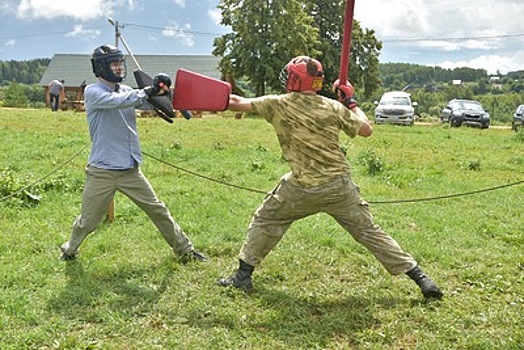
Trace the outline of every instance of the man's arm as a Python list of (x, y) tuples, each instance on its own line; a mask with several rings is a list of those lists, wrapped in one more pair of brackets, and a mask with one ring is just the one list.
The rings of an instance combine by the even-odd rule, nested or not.
[(245, 98), (237, 95), (231, 94), (229, 97), (229, 101), (227, 109), (233, 111), (242, 111), (240, 112), (248, 111), (252, 111), (252, 107), (251, 103), (252, 99), (248, 98)]
[(340, 85), (338, 78), (333, 85), (333, 90), (338, 96), (338, 100), (345, 106), (352, 111), (358, 119), (362, 121), (362, 125), (357, 134), (363, 137), (370, 137), (373, 131), (369, 120), (367, 116), (359, 107), (354, 95), (355, 95), (354, 88), (348, 80), (344, 85)]
[(351, 108), (351, 110), (362, 122), (362, 124), (358, 132), (358, 135), (363, 137), (367, 137), (371, 136), (373, 132), (371, 124), (366, 114), (357, 106)]

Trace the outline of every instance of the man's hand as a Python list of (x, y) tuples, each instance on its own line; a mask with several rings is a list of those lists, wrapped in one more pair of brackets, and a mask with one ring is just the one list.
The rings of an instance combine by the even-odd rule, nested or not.
[(155, 95), (162, 95), (167, 91), (169, 91), (169, 89), (172, 83), (171, 79), (167, 74), (163, 73), (160, 73), (154, 77), (152, 83), (152, 85), (150, 86), (145, 87), (144, 90), (148, 96)]
[(355, 95), (354, 88), (348, 80), (345, 85), (341, 85), (338, 78), (333, 84), (333, 92), (337, 93), (339, 102), (343, 103), (347, 108), (352, 109), (358, 106), (357, 102), (354, 95)]

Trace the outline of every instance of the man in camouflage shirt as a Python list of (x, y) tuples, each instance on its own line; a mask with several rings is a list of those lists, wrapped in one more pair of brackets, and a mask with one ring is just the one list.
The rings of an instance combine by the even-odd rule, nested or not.
[(354, 90), (350, 83), (342, 85), (335, 81), (334, 87), (339, 96), (339, 102), (317, 94), (322, 87), (323, 77), (322, 65), (316, 60), (302, 55), (291, 60), (282, 70), (280, 78), (288, 93), (283, 95), (269, 95), (256, 98), (244, 98), (234, 95), (230, 96), (228, 109), (236, 111), (253, 111), (263, 116), (274, 127), (284, 156), (292, 171), (284, 175), (277, 186), (267, 195), (263, 203), (256, 211), (250, 222), (247, 237), (240, 251), (238, 268), (232, 276), (218, 280), (222, 286), (232, 286), (249, 292), (252, 288), (252, 272), (278, 243), (292, 222), (323, 211), (331, 216), (360, 243), (376, 257), (390, 274), (395, 275), (405, 273), (417, 283), (425, 298), (441, 298), (443, 294), (434, 282), (421, 271), (413, 257), (402, 249), (396, 241), (375, 224), (366, 202), (360, 197), (359, 190), (349, 175), (349, 165), (339, 146), (339, 135), (341, 130), (351, 138), (358, 136), (369, 137), (372, 133), (372, 127), (367, 117), (358, 106), (354, 98)]

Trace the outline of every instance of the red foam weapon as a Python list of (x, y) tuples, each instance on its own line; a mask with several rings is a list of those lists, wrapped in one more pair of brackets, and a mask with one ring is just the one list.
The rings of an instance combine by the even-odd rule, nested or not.
[(173, 98), (173, 108), (177, 110), (219, 111), (226, 110), (229, 102), (229, 96), (231, 93), (231, 85), (226, 82), (184, 69), (178, 69), (176, 76)]
[(350, 57), (352, 28), (353, 24), (354, 8), (355, 0), (347, 0), (346, 7), (344, 23), (343, 42), (342, 46), (340, 64), (339, 79), (340, 85), (344, 85), (347, 81), (349, 66), (348, 62)]

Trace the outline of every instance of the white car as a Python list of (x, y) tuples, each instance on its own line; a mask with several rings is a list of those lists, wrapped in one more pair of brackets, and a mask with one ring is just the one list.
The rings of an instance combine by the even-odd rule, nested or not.
[(417, 102), (411, 102), (411, 94), (401, 91), (394, 91), (390, 92), (384, 93), (379, 102), (374, 102), (377, 106), (375, 110), (375, 124), (381, 124), (385, 123), (405, 125), (410, 126), (414, 124), (415, 118), (415, 110), (414, 106), (418, 106)]

